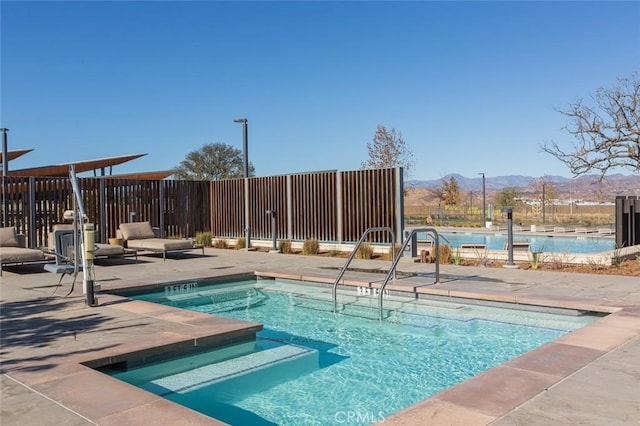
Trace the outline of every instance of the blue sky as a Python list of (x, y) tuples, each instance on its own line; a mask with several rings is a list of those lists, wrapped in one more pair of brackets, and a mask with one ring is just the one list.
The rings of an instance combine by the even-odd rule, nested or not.
[(563, 127), (567, 119), (557, 112), (579, 98), (588, 99), (598, 87), (616, 85), (616, 80), (640, 69), (640, 2), (267, 2), (71, 1), (17, 2), (3, 0), (1, 6), (1, 126), (9, 128), (9, 149), (35, 148), (33, 152), (9, 163), (13, 169), (146, 152), (147, 156), (114, 168), (114, 174), (171, 169), (206, 143), (221, 142), (242, 148), (242, 128), (232, 120), (246, 116), (249, 126), (249, 157), (259, 176), (331, 169), (356, 170), (367, 157), (366, 144), (371, 141), (378, 123), (400, 131), (413, 152), (415, 166), (408, 179), (438, 179), (453, 172), (472, 178), (482, 171), (488, 176), (519, 175), (571, 175), (564, 164), (539, 150), (541, 142), (572, 142)]

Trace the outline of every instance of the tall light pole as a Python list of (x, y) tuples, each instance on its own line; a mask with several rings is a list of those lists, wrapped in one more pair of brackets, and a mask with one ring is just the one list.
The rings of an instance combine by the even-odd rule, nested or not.
[(2, 201), (3, 227), (9, 227), (7, 214), (8, 214), (7, 183), (8, 169), (8, 151), (7, 132), (10, 130), (7, 128), (0, 128), (0, 132), (2, 132), (2, 188), (3, 192)]
[(482, 209), (482, 227), (486, 226), (486, 194), (485, 177), (485, 173), (477, 173), (482, 176), (482, 190), (483, 194)]
[(248, 156), (248, 121), (245, 117), (240, 119), (235, 119), (234, 122), (237, 123), (241, 123), (243, 128), (243, 156), (244, 160), (243, 165), (243, 175), (245, 178), (249, 177)]
[(243, 164), (243, 171), (245, 191), (245, 245), (246, 249), (250, 249), (250, 233), (249, 222), (250, 218), (249, 211), (249, 185), (248, 180), (249, 174), (248, 151), (248, 121), (246, 118), (234, 119), (234, 123), (241, 123), (243, 128), (243, 155), (244, 159)]

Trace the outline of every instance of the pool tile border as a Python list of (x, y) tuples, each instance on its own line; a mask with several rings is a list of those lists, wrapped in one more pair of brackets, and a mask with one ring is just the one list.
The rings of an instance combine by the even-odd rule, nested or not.
[[(389, 289), (401, 291), (414, 291), (421, 294), (530, 305), (576, 309), (610, 314), (578, 330), (452, 387), (386, 418), (384, 424), (401, 425), (424, 424), (437, 425), (478, 425), (491, 423), (528, 401), (538, 396), (595, 361), (640, 335), (640, 307), (601, 305), (589, 299), (515, 295), (502, 292), (448, 290), (432, 285), (414, 285), (409, 281)], [(53, 401), (73, 409), (77, 414), (106, 425), (140, 421), (179, 424), (224, 424), (216, 420), (105, 375), (91, 368), (120, 362), (138, 357), (154, 357), (170, 348), (183, 349), (188, 347), (220, 345), (245, 338), (261, 329), (262, 325), (220, 318), (115, 296), (101, 294), (101, 305), (173, 324), (173, 329), (150, 335), (142, 341), (129, 341), (95, 352), (70, 355), (58, 366), (39, 369), (31, 365), (15, 368), (7, 375)], [(255, 272), (255, 276), (333, 283), (335, 279), (306, 273)], [(345, 280), (344, 285), (374, 287), (379, 286), (379, 280), (369, 281), (363, 273), (363, 279)]]

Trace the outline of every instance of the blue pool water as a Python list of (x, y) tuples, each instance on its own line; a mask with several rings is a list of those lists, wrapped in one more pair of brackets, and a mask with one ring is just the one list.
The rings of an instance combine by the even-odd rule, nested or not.
[[(537, 252), (570, 253), (574, 254), (579, 253), (597, 253), (615, 249), (615, 242), (613, 238), (608, 238), (589, 236), (580, 236), (574, 237), (529, 235), (513, 234), (514, 243), (522, 242), (526, 242), (530, 244), (530, 250)], [(441, 236), (441, 243), (446, 243), (450, 244), (452, 248), (456, 248), (463, 244), (485, 244), (487, 249), (492, 250), (504, 250), (507, 242), (507, 235), (503, 234), (488, 234), (464, 232), (456, 233), (443, 232), (438, 234)], [(427, 235), (418, 234), (418, 239), (424, 240), (428, 239)]]
[(162, 291), (130, 297), (221, 316), (263, 323), (265, 327), (256, 340), (123, 372), (107, 371), (116, 377), (233, 425), (335, 425), (372, 423), (445, 389), (593, 321), (596, 317), (585, 315), (564, 315), (516, 310), (389, 295), (385, 296), (385, 321), (378, 321), (377, 297), (353, 289), (341, 287), (338, 296), (340, 313), (334, 314), (330, 287), (277, 280), (252, 280), (229, 284), (208, 285), (204, 282), (180, 286), (168, 286)]

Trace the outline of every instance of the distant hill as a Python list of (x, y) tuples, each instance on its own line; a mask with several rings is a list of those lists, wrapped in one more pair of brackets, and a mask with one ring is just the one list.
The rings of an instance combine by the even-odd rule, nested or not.
[[(613, 201), (617, 195), (634, 196), (640, 196), (640, 175), (630, 175), (615, 174), (608, 176), (600, 183), (598, 175), (581, 176), (573, 179), (560, 176), (548, 176), (555, 192), (561, 199), (579, 199), (593, 201)], [(505, 188), (513, 188), (523, 194), (531, 193), (531, 184), (540, 178), (536, 177), (517, 175), (508, 175), (510, 176), (485, 177), (485, 185), (488, 196)], [(445, 175), (442, 179), (424, 181), (412, 180), (405, 182), (406, 189), (422, 189), (427, 190), (441, 187), (443, 181), (454, 177), (458, 183), (462, 191), (482, 191), (482, 176), (468, 178), (458, 174)], [(418, 191), (423, 193), (428, 191)]]

